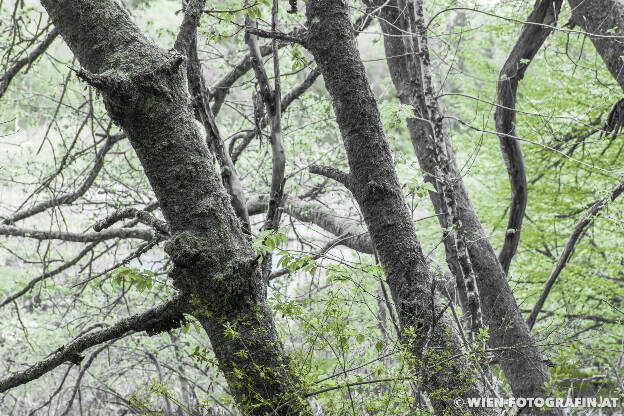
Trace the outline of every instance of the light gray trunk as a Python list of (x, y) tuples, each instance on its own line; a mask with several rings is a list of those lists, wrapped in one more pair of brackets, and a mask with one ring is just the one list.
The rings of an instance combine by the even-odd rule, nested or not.
[[(544, 385), (549, 379), (546, 367), (517, 305), (506, 276), (477, 216), (464, 185), (445, 129), (440, 118), (424, 122), (414, 118), (408, 120), (408, 127), (415, 152), (421, 168), (430, 182), (435, 185), (436, 169), (435, 138), (428, 134), (429, 129), (426, 123), (440, 124), (438, 140), (444, 141), (450, 163), (450, 174), (455, 178), (454, 189), (458, 212), (470, 243), (468, 247), (476, 277), (485, 321), (490, 333), (489, 346), (497, 351), (496, 356), (516, 397), (543, 397), (545, 392)], [(403, 38), (403, 33), (409, 33), (409, 26), (404, 17), (402, 2), (392, 0), (380, 10), (388, 66), (401, 103), (415, 106), (417, 113), (425, 113), (416, 97), (425, 86), (417, 82), (418, 78), (409, 68), (416, 66), (407, 60), (418, 59), (416, 54), (406, 48)], [(444, 240), (448, 263), (453, 273), (457, 274), (460, 267), (450, 239)], [(431, 192), (430, 196), (436, 212), (446, 212), (445, 204), (437, 192)], [(445, 230), (449, 225), (443, 215), (438, 215), (441, 227)], [(438, 110), (433, 113), (441, 114), (435, 99), (432, 104)]]

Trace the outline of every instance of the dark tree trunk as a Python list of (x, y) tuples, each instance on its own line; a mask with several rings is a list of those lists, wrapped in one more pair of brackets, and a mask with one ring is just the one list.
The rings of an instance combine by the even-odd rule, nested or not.
[(590, 39), (611, 73), (623, 90), (624, 88), (624, 61), (621, 56), (624, 54), (624, 46), (623, 42), (624, 32), (624, 2), (620, 0), (597, 0), (591, 1), (569, 0), (569, 3), (572, 8), (572, 23), (580, 27), (589, 34)]
[[(463, 183), (446, 131), (442, 125), (442, 117), (435, 117), (434, 121), (414, 118), (408, 120), (408, 127), (415, 152), (421, 168), (430, 182), (435, 185), (436, 171), (436, 140), (444, 140), (449, 161), (450, 174), (454, 179), (454, 196), (469, 243), (469, 252), (476, 275), (485, 321), (490, 330), (489, 347), (498, 350), (497, 358), (516, 397), (544, 397), (544, 385), (549, 379), (546, 367), (518, 307), (504, 272), (476, 214)], [(424, 108), (417, 98), (425, 87), (411, 68), (418, 66), (409, 59), (418, 60), (418, 55), (407, 47), (404, 41), (404, 33), (411, 33), (410, 24), (406, 21), (404, 8), (413, 2), (404, 3), (392, 0), (380, 10), (388, 67), (400, 100), (404, 104), (414, 105), (417, 114), (427, 114), (430, 110), (439, 116), (440, 110), (434, 96), (428, 108)], [(457, 274), (460, 267), (449, 238), (444, 241), (449, 265), (453, 273)], [(431, 192), (430, 196), (436, 212), (446, 212), (445, 203), (437, 192)], [(429, 123), (439, 124), (439, 138), (432, 137), (429, 133)], [(444, 216), (439, 214), (440, 224), (444, 230), (449, 226)]]
[[(414, 369), (417, 376), (423, 376), (422, 387), (431, 399), (437, 414), (465, 414), (467, 409), (458, 409), (444, 397), (469, 397), (481, 395), (461, 350), (458, 338), (454, 332), (435, 293), (434, 278), (416, 235), (410, 214), (398, 180), (388, 142), (382, 127), (378, 108), (356, 46), (347, 5), (344, 0), (308, 0), (307, 5), (307, 19), (309, 34), (306, 45), (313, 54), (332, 99), (335, 113), (344, 143), (351, 172), (342, 178), (353, 194), (362, 212), (372, 240), (384, 270), (397, 309), (402, 333), (400, 338), (417, 360)], [(489, 409), (471, 409), (471, 414), (489, 414)], [(440, 371), (433, 370), (436, 365), (441, 367)]]
[(561, 0), (554, 2), (550, 0), (540, 0), (525, 21), (538, 24), (525, 24), (520, 35), (500, 73), (497, 88), (497, 105), (494, 116), (502, 155), (509, 177), (511, 193), (508, 222), (503, 246), (499, 254), (499, 259), (505, 273), (508, 274), (512, 258), (516, 253), (520, 238), (522, 225), (528, 198), (528, 190), (525, 165), (521, 144), (516, 138), (516, 99), (518, 87), (530, 63), (556, 25), (562, 4)]
[(192, 298), (188, 309), (199, 321), (208, 334), (215, 354), (233, 395), (247, 415), (277, 414), (282, 415), (311, 414), (302, 393), (301, 384), (291, 370), (288, 359), (277, 337), (271, 313), (264, 300), (264, 289), (255, 256), (237, 218), (194, 119), (193, 110), (189, 97), (183, 57), (176, 52), (162, 50), (144, 36), (117, 2), (101, 0), (41, 0), (62, 36), (84, 68), (77, 73), (84, 80), (100, 90), (111, 118), (125, 130), (158, 199), (172, 236), (165, 247), (175, 266), (171, 275), (178, 290)]

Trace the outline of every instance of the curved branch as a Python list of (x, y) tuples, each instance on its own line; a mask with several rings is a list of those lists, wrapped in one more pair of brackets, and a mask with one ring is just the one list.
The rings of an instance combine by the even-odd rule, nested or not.
[[(302, 95), (308, 88), (314, 84), (320, 74), (320, 70), (317, 66), (309, 73), (303, 81), (282, 97), (282, 111), (285, 111), (288, 106)], [(233, 162), (236, 163), (239, 157), (255, 136), (255, 131), (252, 130), (244, 136), (241, 144), (234, 149), (231, 153)], [(353, 26), (355, 36), (359, 35), (359, 33), (367, 28), (373, 20), (369, 18), (370, 14), (367, 12), (356, 20)], [(267, 124), (267, 120), (263, 119), (259, 127), (264, 128)], [(271, 50), (264, 51), (262, 46), (261, 49), (262, 56), (268, 55)], [(247, 64), (251, 67), (251, 61)], [(245, 58), (245, 59), (249, 59), (249, 55)]]
[[(211, 109), (215, 116), (218, 114), (230, 89), (238, 79), (248, 72), (252, 67), (252, 62), (251, 55), (247, 54), (235, 65), (233, 69), (229, 72), (211, 88), (211, 98), (213, 102)], [(270, 44), (260, 46), (260, 53), (262, 57), (269, 56), (272, 52), (272, 47)], [(288, 45), (290, 43), (279, 43), (280, 48)]]
[(179, 296), (171, 300), (142, 313), (131, 316), (120, 321), (108, 328), (80, 336), (57, 350), (44, 359), (25, 370), (11, 375), (0, 380), (0, 393), (36, 379), (40, 377), (64, 363), (69, 361), (75, 363), (80, 362), (82, 352), (91, 347), (119, 338), (132, 331), (149, 331), (153, 328), (159, 326), (161, 322), (171, 319), (180, 315), (183, 298)]
[[(215, 116), (218, 114), (230, 89), (238, 79), (248, 72), (252, 67), (252, 59), (251, 54), (247, 54), (236, 64), (230, 72), (229, 72), (211, 88), (211, 99), (213, 100), (212, 111)], [(278, 48), (280, 49), (291, 44), (291, 39), (297, 39), (302, 40), (304, 33), (302, 29), (294, 29), (291, 33), (285, 34), (286, 40), (278, 42)], [(273, 48), (272, 44), (259, 46), (261, 56), (264, 57), (273, 53)]]
[(0, 97), (3, 96), (12, 80), (24, 66), (31, 65), (46, 51), (56, 38), (58, 36), (58, 32), (56, 28), (53, 28), (39, 45), (27, 56), (19, 60), (0, 77)]
[(538, 300), (532, 310), (527, 320), (528, 327), (532, 329), (539, 314), (556, 280), (567, 263), (578, 240), (587, 226), (602, 209), (611, 201), (613, 201), (624, 192), (624, 180), (612, 190), (609, 196), (597, 201), (587, 212), (583, 217), (575, 226), (551, 274), (546, 282)]
[[(519, 243), (522, 224), (527, 202), (528, 194), (527, 182), (524, 158), (520, 143), (513, 138), (516, 134), (515, 124), (516, 118), (515, 108), (518, 85), (530, 63), (556, 24), (562, 1), (540, 0), (528, 17), (520, 35), (500, 73), (497, 90), (497, 105), (494, 117), (502, 155), (509, 177), (511, 189), (511, 198), (508, 222), (503, 246), (499, 254), (499, 260), (506, 274), (508, 273), (511, 261), (516, 252)], [(532, 23), (543, 23), (549, 26), (536, 25)]]
[[(270, 120), (270, 139), (272, 158), (272, 171), (270, 197), (265, 225), (265, 229), (275, 229), (279, 226), (280, 214), (279, 207), (283, 198), (285, 177), (285, 154), (281, 123), (282, 112), (280, 74), (279, 69), (278, 44), (275, 38), (272, 43), (274, 70), (274, 84), (272, 88), (263, 63), (257, 37), (252, 30), (256, 28), (256, 21), (247, 16), (245, 23), (246, 27), (245, 40), (250, 52), (252, 66), (260, 89), (260, 93)], [(274, 0), (272, 14), (272, 29), (276, 28), (278, 1)]]
[(290, 198), (284, 202), (284, 210), (287, 214), (291, 215), (300, 221), (314, 224), (338, 237), (338, 241), (334, 241), (334, 245), (343, 245), (359, 252), (367, 254), (374, 254), (374, 247), (370, 237), (360, 222), (350, 219), (337, 216), (319, 204), (304, 201), (293, 198)]
[[(332, 213), (321, 204), (305, 201), (295, 197), (285, 197), (282, 208), (286, 214), (290, 215), (302, 222), (313, 224), (330, 233), (338, 238), (332, 242), (332, 246), (341, 245), (365, 254), (374, 254), (374, 247), (369, 235), (361, 223), (355, 220), (338, 216)], [(268, 197), (264, 195), (249, 201), (248, 207), (250, 215), (254, 215), (266, 212), (268, 204)]]
[[(282, 113), (314, 83), (320, 74), (319, 68), (314, 68), (301, 83), (296, 86), (282, 97)], [(255, 130), (252, 130), (243, 137), (241, 144), (234, 149), (231, 156), (233, 163), (236, 163), (238, 159), (244, 150), (254, 138), (256, 134)], [(260, 123), (260, 128), (264, 128), (268, 123), (267, 119), (263, 118)]]
[(352, 181), (351, 174), (342, 171), (336, 168), (329, 166), (315, 165), (311, 165), (309, 169), (311, 173), (315, 174), (331, 179), (340, 183), (348, 189), (351, 190), (352, 185)]
[(104, 219), (96, 222), (96, 223), (93, 227), (94, 231), (99, 233), (105, 229), (109, 228), (114, 224), (125, 219), (134, 218), (139, 222), (143, 224), (151, 227), (160, 233), (168, 235), (169, 231), (167, 223), (164, 221), (160, 220), (148, 212), (134, 208), (125, 208), (116, 211), (112, 214)]
[(247, 32), (256, 36), (276, 40), (280, 40), (287, 43), (297, 43), (305, 47), (305, 33), (297, 33), (293, 34), (280, 32), (275, 30), (269, 31), (263, 30), (255, 27), (253, 28), (246, 28)]

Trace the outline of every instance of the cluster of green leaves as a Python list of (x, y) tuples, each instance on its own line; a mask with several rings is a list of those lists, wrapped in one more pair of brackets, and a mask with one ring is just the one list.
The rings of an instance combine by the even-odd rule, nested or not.
[(252, 239), (252, 247), (258, 256), (260, 264), (265, 257), (272, 254), (282, 244), (288, 244), (288, 237), (282, 232), (271, 230), (263, 230), (256, 237)]
[(305, 68), (309, 66), (308, 60), (299, 47), (296, 45), (290, 49), (291, 55), (292, 71), (296, 71), (296, 70)]
[(122, 266), (117, 268), (111, 273), (112, 283), (115, 287), (120, 287), (124, 284), (129, 284), (135, 286), (138, 291), (142, 292), (146, 290), (151, 290), (153, 286), (155, 274), (153, 271), (145, 269), (140, 269), (127, 266)]
[(317, 265), (315, 260), (308, 254), (294, 254), (290, 251), (286, 250), (281, 250), (276, 254), (280, 257), (277, 263), (277, 267), (287, 268), (291, 274), (295, 272), (295, 271), (300, 270), (307, 272), (311, 275), (315, 274), (317, 270)]

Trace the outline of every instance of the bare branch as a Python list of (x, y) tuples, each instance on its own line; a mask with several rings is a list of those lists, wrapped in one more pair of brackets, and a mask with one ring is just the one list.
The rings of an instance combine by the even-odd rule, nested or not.
[(76, 264), (96, 246), (100, 242), (96, 242), (86, 246), (76, 257), (66, 262), (61, 266), (49, 272), (46, 272), (39, 276), (29, 281), (25, 287), (11, 295), (8, 296), (5, 300), (0, 303), (0, 309), (26, 293), (32, 289), (37, 283), (54, 276), (70, 268)]
[(332, 179), (340, 183), (350, 190), (352, 186), (351, 181), (351, 175), (340, 170), (336, 168), (328, 166), (316, 165), (311, 165), (309, 169), (311, 173), (323, 176), (327, 178)]
[(270, 31), (267, 31), (256, 28), (249, 28), (246, 30), (250, 33), (259, 37), (268, 38), (276, 40), (281, 40), (285, 42), (302, 44), (300, 45), (305, 46), (305, 36), (299, 36), (287, 33), (279, 32), (274, 30)]
[(81, 353), (91, 347), (123, 336), (132, 331), (150, 331), (164, 322), (180, 316), (180, 312), (184, 304), (184, 298), (179, 296), (171, 300), (142, 313), (131, 316), (120, 321), (108, 328), (80, 336), (57, 350), (44, 359), (25, 370), (11, 375), (0, 380), (0, 393), (36, 379), (40, 377), (64, 363), (69, 361), (77, 364), (81, 359)]
[[(230, 89), (238, 79), (248, 72), (252, 67), (252, 59), (251, 54), (247, 54), (234, 66), (232, 70), (225, 75), (222, 79), (215, 83), (211, 90), (211, 100), (213, 100), (212, 110), (213, 114), (217, 115), (221, 108)], [(273, 48), (272, 44), (259, 46), (260, 54), (263, 57), (267, 56), (273, 53)], [(286, 35), (287, 37), (294, 38), (298, 38), (302, 37), (302, 31), (295, 29), (294, 31)], [(282, 48), (291, 44), (291, 41), (285, 41), (281, 42), (278, 42), (278, 48)]]
[(58, 32), (56, 28), (53, 28), (47, 35), (43, 41), (27, 56), (19, 60), (4, 73), (0, 78), (0, 96), (1, 98), (6, 91), (11, 81), (19, 72), (24, 66), (31, 65), (43, 54), (58, 36)]
[[(300, 84), (295, 87), (290, 91), (282, 96), (282, 112), (286, 110), (290, 104), (300, 97), (308, 88), (314, 84), (320, 74), (318, 67), (312, 70)], [(235, 164), (244, 150), (255, 137), (255, 133), (251, 131), (243, 137), (242, 143), (231, 152), (233, 161)], [(367, 12), (358, 18), (354, 25), (354, 30), (356, 36), (371, 24), (372, 20)], [(239, 72), (243, 68), (242, 64), (246, 63), (248, 66), (245, 73), (251, 65), (251, 59), (249, 55), (237, 65)], [(267, 55), (271, 52), (265, 45), (259, 48), (263, 57)], [(263, 129), (267, 124), (267, 120), (263, 119), (260, 125)], [(227, 85), (228, 90), (235, 80), (231, 80), (231, 84), (225, 84), (224, 87)], [(219, 94), (219, 90), (215, 89), (215, 97)], [(213, 111), (215, 110), (216, 102), (213, 106)], [(284, 45), (280, 43), (280, 48)], [(230, 74), (233, 74), (233, 70)]]
[[(336, 236), (332, 246), (341, 245), (365, 254), (374, 254), (374, 248), (371, 239), (366, 230), (360, 222), (352, 219), (339, 216), (333, 213), (322, 205), (314, 202), (308, 202), (296, 197), (291, 197), (285, 196), (282, 207), (284, 212), (302, 222), (313, 224), (330, 233)], [(248, 208), (251, 215), (259, 214), (267, 211), (268, 197), (264, 195), (250, 201)]]
[(249, 48), (250, 54), (250, 61), (260, 88), (259, 91), (269, 112), (273, 111), (273, 92), (270, 85), (270, 81), (263, 64), (260, 49), (256, 35), (251, 34), (250, 30), (256, 28), (256, 21), (247, 16), (245, 21), (246, 29), (245, 40)]
[[(246, 26), (245, 37), (250, 53), (252, 66), (258, 83), (261, 98), (267, 111), (271, 129), (270, 134), (270, 139), (272, 159), (272, 171), (269, 203), (264, 228), (272, 231), (279, 227), (281, 213), (279, 209), (284, 195), (285, 171), (286, 160), (283, 142), (281, 122), (282, 110), (279, 59), (279, 47), (276, 37), (272, 42), (274, 78), (274, 84), (272, 88), (262, 60), (257, 37), (253, 33), (253, 29), (256, 29), (256, 22), (248, 16), (245, 21)], [(271, 267), (271, 256), (266, 256), (262, 262), (263, 278), (268, 279)], [(272, 31), (276, 30), (278, 16), (278, 0), (273, 0), (272, 13)]]
[(110, 227), (114, 224), (125, 219), (132, 218), (136, 218), (139, 222), (144, 224), (153, 228), (161, 234), (168, 235), (169, 231), (167, 223), (164, 221), (160, 220), (148, 212), (134, 208), (125, 208), (116, 211), (106, 218), (97, 222), (93, 227), (94, 231), (99, 232)]
[(0, 225), (0, 235), (22, 237), (38, 240), (59, 240), (71, 242), (96, 242), (113, 239), (139, 239), (148, 241), (152, 241), (155, 237), (153, 232), (149, 230), (121, 228), (95, 233), (61, 232), (63, 231), (46, 231), (31, 229), (21, 228), (10, 226), (4, 226)]
[(567, 263), (578, 240), (587, 226), (604, 207), (611, 201), (613, 201), (624, 192), (624, 181), (619, 184), (611, 191), (609, 196), (597, 201), (587, 212), (583, 217), (575, 226), (551, 274), (546, 282), (538, 300), (532, 310), (527, 320), (528, 327), (532, 329), (539, 314), (556, 280)]
[[(230, 89), (238, 79), (248, 72), (252, 68), (251, 61), (251, 55), (248, 54), (236, 64), (233, 69), (229, 72), (211, 88), (211, 98), (213, 101), (212, 110), (213, 114), (217, 115), (221, 108)], [(272, 49), (271, 45), (264, 45), (260, 47), (260, 53), (263, 57), (272, 53)], [(288, 44), (282, 44), (281, 48)]]
[(127, 136), (123, 135), (109, 135), (104, 145), (96, 155), (93, 167), (80, 187), (73, 192), (65, 194), (55, 198), (41, 202), (32, 207), (15, 213), (11, 216), (4, 219), (0, 224), (12, 225), (16, 222), (40, 213), (50, 208), (71, 204), (87, 192), (99, 174), (104, 163), (104, 156), (111, 150), (112, 146)]
[[(301, 83), (296, 86), (290, 91), (283, 95), (281, 102), (282, 106), (282, 113), (314, 83), (320, 74), (319, 68), (314, 68)], [(231, 156), (234, 163), (236, 162), (244, 150), (255, 137), (255, 131), (252, 130), (244, 136), (242, 142), (233, 151)], [(261, 129), (269, 123), (265, 117), (260, 123)]]

